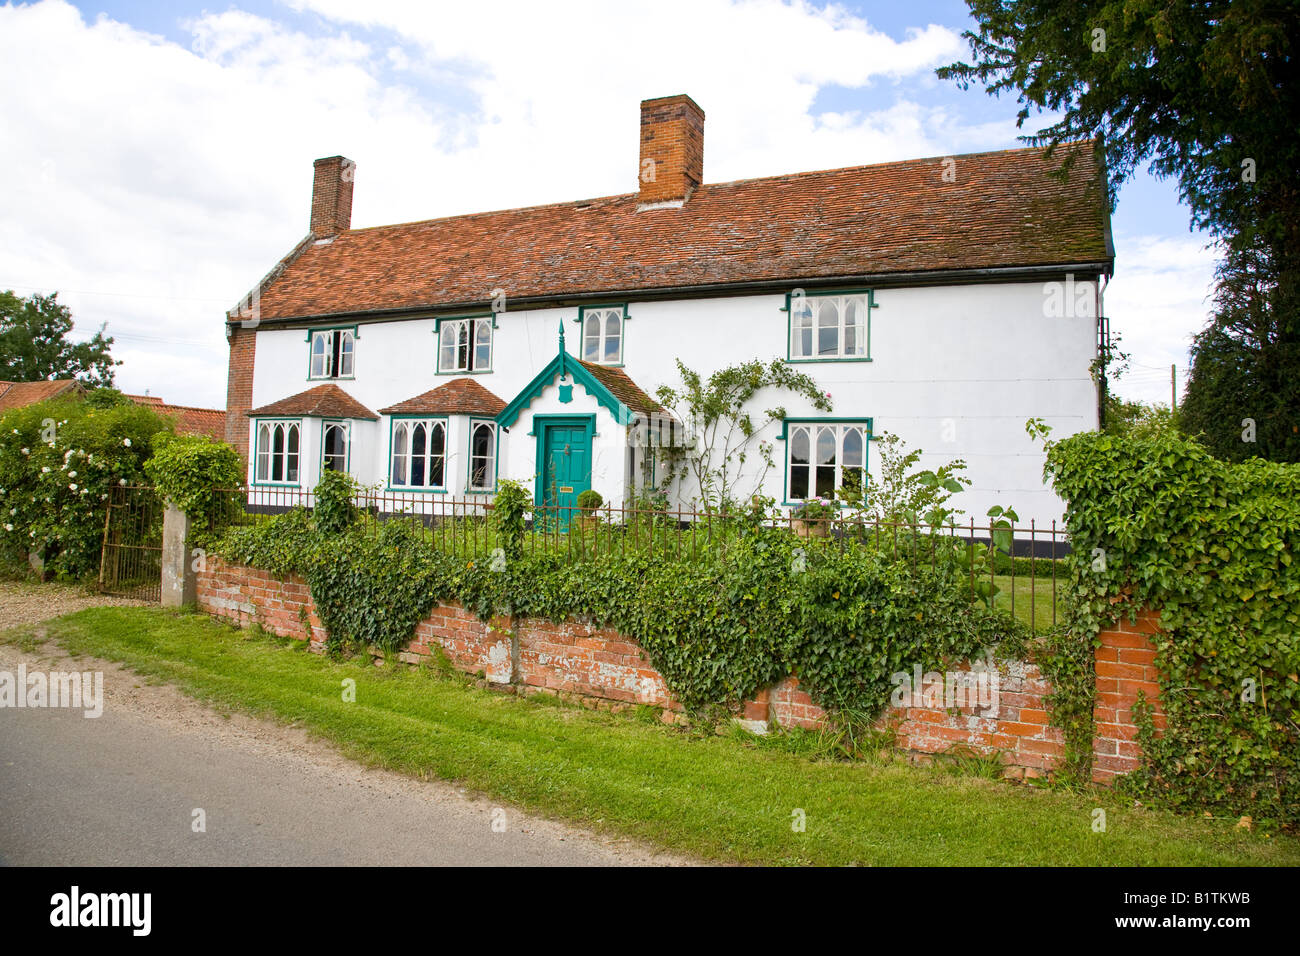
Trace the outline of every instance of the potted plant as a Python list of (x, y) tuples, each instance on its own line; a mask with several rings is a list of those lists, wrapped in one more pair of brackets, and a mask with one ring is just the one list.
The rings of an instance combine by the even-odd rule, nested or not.
[(792, 511), (792, 526), (794, 531), (802, 537), (824, 537), (828, 535), (831, 518), (835, 515), (836, 509), (829, 500), (819, 497), (807, 500)]
[(596, 512), (604, 503), (603, 498), (595, 489), (586, 489), (577, 495), (576, 504), (579, 510), (579, 514), (575, 519), (581, 528), (585, 528), (595, 525), (598, 520)]

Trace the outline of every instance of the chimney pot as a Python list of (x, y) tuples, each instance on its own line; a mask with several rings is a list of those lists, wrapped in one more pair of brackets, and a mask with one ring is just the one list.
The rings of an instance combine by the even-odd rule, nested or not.
[(342, 156), (334, 156), (315, 160), (310, 225), (310, 231), (317, 238), (333, 237), (350, 229), (350, 223), (356, 163)]
[(703, 138), (704, 112), (688, 95), (681, 95), (645, 100), (641, 103), (640, 136), (639, 197), (642, 205), (686, 201), (703, 180)]

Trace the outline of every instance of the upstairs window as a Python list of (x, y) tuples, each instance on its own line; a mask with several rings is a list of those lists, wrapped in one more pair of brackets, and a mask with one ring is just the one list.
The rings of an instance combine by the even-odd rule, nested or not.
[(393, 425), (390, 482), (393, 488), (429, 489), (440, 490), (445, 489), (446, 445), (447, 428), (446, 421), (441, 419), (424, 420), (399, 420)]
[(582, 325), (582, 360), (590, 363), (618, 365), (623, 363), (622, 341), (623, 323), (625, 316), (624, 307), (583, 309), (579, 312)]
[(299, 480), (300, 425), (296, 422), (264, 422), (258, 422), (256, 433), (255, 460), (255, 481), (259, 483), (297, 484)]
[(354, 374), (355, 329), (332, 329), (316, 331), (311, 334), (311, 345), (309, 379), (351, 378)]
[(869, 315), (872, 304), (872, 292), (823, 295), (803, 295), (797, 292), (788, 296), (790, 333), (789, 352), (791, 361), (868, 360), (870, 338)]
[(488, 421), (472, 421), (470, 433), (470, 468), (468, 487), (470, 491), (493, 491), (495, 484), (496, 424)]
[(787, 426), (787, 497), (789, 501), (799, 501), (817, 497), (831, 498), (841, 490), (861, 491), (865, 487), (867, 462), (867, 444), (871, 432), (869, 422), (825, 423), (813, 422), (791, 423)]
[(439, 373), (490, 371), (492, 358), (493, 316), (442, 320), (438, 326), (439, 342), (438, 369)]
[(346, 422), (326, 422), (323, 428), (322, 455), (322, 469), (347, 473), (348, 467), (349, 426)]

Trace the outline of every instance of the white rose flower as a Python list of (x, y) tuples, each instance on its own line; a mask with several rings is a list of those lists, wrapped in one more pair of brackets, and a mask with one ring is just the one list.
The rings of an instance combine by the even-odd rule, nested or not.
[(73, 470), (69, 472), (69, 477), (74, 479), (77, 475), (77, 471)]
[(124, 486), (127, 484), (127, 480), (125, 478), (121, 478), (119, 481), (119, 485)]
[(72, 483), (68, 486), (70, 490), (77, 490), (77, 486), (78, 487), (76, 483)]
[(127, 447), (131, 447), (131, 441), (129, 438), (125, 438), (123, 441), (124, 446)]
[(21, 454), (25, 456), (29, 454), (29, 449), (25, 447), (21, 449)]
[(7, 532), (13, 532), (13, 525), (8, 523), (3, 526)]
[(47, 466), (43, 466), (42, 469), (42, 474), (49, 473), (51, 469)]

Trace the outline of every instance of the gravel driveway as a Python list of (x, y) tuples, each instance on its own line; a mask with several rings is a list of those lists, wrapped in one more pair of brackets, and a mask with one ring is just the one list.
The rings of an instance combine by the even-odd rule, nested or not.
[(96, 594), (83, 587), (54, 583), (40, 584), (29, 582), (0, 581), (0, 633), (11, 627), (33, 624), (90, 607), (110, 605), (127, 606), (143, 606), (147, 603), (131, 599)]

